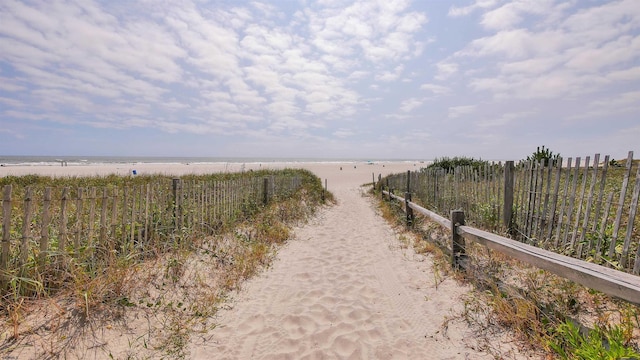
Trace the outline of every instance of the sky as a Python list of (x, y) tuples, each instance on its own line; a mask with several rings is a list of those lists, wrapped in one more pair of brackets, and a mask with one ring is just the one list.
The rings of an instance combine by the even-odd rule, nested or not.
[(430, 159), (446, 156), (466, 156), (491, 160), (520, 160), (543, 145), (564, 157), (609, 154), (614, 158), (624, 158), (631, 149), (640, 157), (640, 6), (639, 0), (602, 1), (588, 0), (380, 0), (281, 0), (277, 1), (189, 0), (92, 1), (36, 0), (29, 1), (1, 0), (0, 5), (0, 155), (170, 156), (407, 159)]

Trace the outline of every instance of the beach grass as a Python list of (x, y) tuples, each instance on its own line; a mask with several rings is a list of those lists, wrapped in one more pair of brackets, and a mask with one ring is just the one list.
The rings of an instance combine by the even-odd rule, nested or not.
[[(334, 201), (332, 194), (324, 191), (320, 180), (308, 170), (259, 170), (251, 173), (224, 173), (208, 175), (187, 175), (180, 178), (186, 182), (222, 181), (255, 177), (279, 176), (286, 178), (297, 177), (301, 185), (294, 190), (274, 196), (265, 207), (256, 200), (216, 226), (213, 233), (204, 234), (195, 226), (180, 229), (179, 241), (150, 242), (143, 248), (131, 247), (128, 251), (104, 253), (95, 250), (91, 256), (60, 256), (52, 251), (46, 268), (40, 267), (37, 254), (30, 256), (18, 273), (4, 274), (9, 279), (2, 291), (0, 310), (3, 322), (0, 328), (0, 354), (16, 354), (26, 348), (38, 349), (36, 356), (62, 356), (71, 350), (86, 357), (92, 352), (107, 357), (121, 357), (125, 354), (146, 354), (151, 357), (157, 356), (184, 357), (188, 338), (194, 333), (216, 325), (209, 322), (230, 291), (237, 289), (244, 280), (254, 275), (271, 261), (277, 250), (290, 236), (290, 227), (311, 217), (318, 207)], [(0, 185), (12, 184), (16, 194), (20, 194), (28, 187), (38, 190), (48, 186), (78, 188), (132, 186), (172, 180), (163, 175), (127, 176), (55, 177), (43, 176), (6, 177), (0, 179)], [(120, 349), (81, 343), (77, 334), (99, 330), (106, 333), (124, 329), (131, 318), (145, 318), (148, 324), (144, 333), (127, 339)], [(192, 208), (189, 216), (197, 217), (196, 208)], [(31, 347), (37, 337), (40, 347)]]

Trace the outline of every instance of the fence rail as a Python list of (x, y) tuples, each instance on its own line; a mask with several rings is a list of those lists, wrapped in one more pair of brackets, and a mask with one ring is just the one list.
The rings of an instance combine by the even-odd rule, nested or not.
[(486, 164), (481, 168), (459, 167), (451, 171), (435, 168), (431, 168), (389, 176), (378, 184), (392, 190), (406, 191), (415, 200), (439, 214), (446, 214), (455, 209), (463, 209), (468, 222), (483, 229), (501, 233), (515, 240), (558, 253), (635, 274), (640, 274), (640, 228), (636, 220), (640, 193), (640, 163), (633, 160), (633, 152), (629, 152), (627, 159), (623, 162), (612, 161), (607, 154), (601, 163), (599, 154), (595, 155), (592, 163), (590, 157), (560, 160), (555, 163), (531, 162), (522, 162), (517, 165), (512, 162)]
[(465, 247), (465, 240), (473, 241), (489, 248), (496, 250), (514, 258), (525, 262), (591, 288), (636, 304), (640, 304), (640, 277), (556, 253), (465, 225), (464, 212), (457, 210), (451, 211), (450, 220), (444, 217), (424, 208), (413, 202), (409, 201), (407, 197), (402, 197), (395, 195), (391, 192), (382, 190), (382, 194), (405, 203), (405, 210), (408, 214), (413, 211), (417, 211), (444, 228), (450, 229), (452, 234), (449, 246), (452, 264), (456, 267), (463, 263), (466, 256)]
[(197, 180), (165, 179), (142, 185), (129, 186), (85, 187), (46, 187), (5, 185), (2, 192), (0, 221), (2, 241), (0, 249), (0, 290), (6, 287), (8, 278), (23, 277), (27, 268), (43, 268), (68, 263), (72, 259), (91, 258), (106, 262), (117, 254), (135, 253), (140, 254), (172, 246), (188, 235), (211, 234), (223, 225), (245, 214), (253, 213), (272, 198), (288, 196), (301, 186), (301, 176), (283, 175), (249, 176), (228, 180)]

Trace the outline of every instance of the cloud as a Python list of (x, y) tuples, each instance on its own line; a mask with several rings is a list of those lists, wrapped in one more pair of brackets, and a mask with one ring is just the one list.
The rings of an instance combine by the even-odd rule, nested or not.
[(437, 69), (437, 73), (435, 77), (434, 78), (441, 81), (448, 79), (449, 77), (458, 72), (458, 64), (449, 62), (441, 62), (437, 64), (436, 65)]
[(461, 117), (465, 115), (467, 115), (475, 111), (476, 107), (475, 105), (468, 105), (464, 106), (461, 106), (449, 107), (448, 112), (448, 118), (453, 119)]
[[(628, 30), (640, 28), (640, 12), (632, 8), (633, 1), (617, 1), (586, 9), (567, 16), (560, 16), (569, 9), (566, 4), (556, 5), (550, 1), (531, 2), (525, 1), (516, 1), (485, 13), (481, 22), (486, 28), (497, 30), (494, 34), (475, 39), (453, 56), (457, 61), (466, 63), (466, 59), (477, 63), (481, 58), (484, 68), (468, 81), (469, 87), (476, 91), (488, 91), (498, 98), (551, 98), (565, 96), (577, 96), (615, 86), (616, 82), (625, 81), (623, 75), (635, 76), (635, 66), (628, 66), (640, 58), (640, 36), (629, 34)], [(519, 27), (524, 20), (532, 21), (538, 17), (550, 17), (556, 20), (544, 22), (542, 28)], [(495, 66), (485, 64), (495, 60)]]
[(524, 111), (518, 112), (505, 113), (497, 117), (477, 122), (476, 125), (481, 128), (494, 127), (503, 127), (511, 123), (516, 120), (526, 118), (536, 113), (535, 111)]
[(405, 100), (401, 103), (400, 108), (401, 111), (406, 113), (411, 112), (422, 105), (423, 104), (425, 100), (423, 99), (414, 98), (410, 98)]
[(404, 66), (403, 65), (399, 65), (392, 71), (385, 71), (381, 74), (380, 75), (376, 75), (375, 79), (379, 81), (385, 82), (389, 82), (397, 80), (401, 75), (404, 68)]
[(441, 85), (426, 83), (420, 86), (421, 91), (422, 90), (428, 91), (436, 95), (445, 95), (450, 93), (451, 89), (447, 87)]
[(448, 12), (448, 16), (453, 17), (457, 17), (466, 16), (470, 14), (477, 9), (482, 9), (489, 8), (495, 6), (498, 2), (498, 0), (477, 0), (471, 5), (465, 6), (463, 7), (451, 6)]

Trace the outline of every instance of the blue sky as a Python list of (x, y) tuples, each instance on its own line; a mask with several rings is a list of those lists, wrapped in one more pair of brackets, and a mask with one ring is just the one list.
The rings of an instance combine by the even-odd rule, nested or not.
[(486, 159), (521, 159), (543, 144), (566, 157), (592, 155), (597, 152), (619, 158), (638, 148), (640, 137), (640, 6), (638, 0), (606, 1), (575, 0), (345, 1), (340, 0), (224, 1), (185, 0), (109, 1), (0, 1), (0, 155), (64, 155), (203, 156), (431, 159), (435, 157), (463, 155)]

